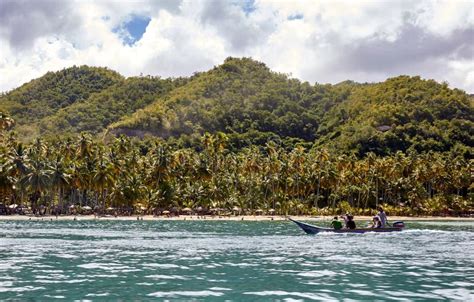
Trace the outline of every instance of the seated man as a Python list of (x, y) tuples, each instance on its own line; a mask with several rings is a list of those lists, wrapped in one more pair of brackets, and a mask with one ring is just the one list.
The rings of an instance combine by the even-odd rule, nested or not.
[(337, 230), (342, 229), (342, 225), (341, 221), (339, 221), (337, 216), (335, 216), (331, 223), (331, 224), (335, 230)]
[(355, 221), (353, 220), (353, 216), (348, 214), (347, 216), (346, 214), (346, 220), (345, 218), (346, 226), (344, 226), (348, 229), (355, 229), (356, 227)]
[(382, 228), (382, 224), (379, 217), (378, 216), (374, 216), (373, 219), (372, 226), (369, 227), (373, 228)]

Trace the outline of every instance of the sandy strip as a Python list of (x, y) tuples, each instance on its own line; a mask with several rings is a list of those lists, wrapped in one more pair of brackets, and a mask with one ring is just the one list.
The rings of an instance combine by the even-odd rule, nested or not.
[[(195, 215), (183, 215), (172, 217), (146, 215), (140, 216), (140, 220), (149, 221), (204, 221), (283, 221), (288, 219), (284, 216), (270, 216), (266, 215), (258, 216), (212, 216), (199, 217)], [(85, 221), (95, 220), (99, 221), (106, 220), (129, 221), (136, 221), (138, 216), (126, 216), (112, 217), (114, 216), (96, 217), (93, 215), (80, 215), (76, 216), (70, 215), (55, 217), (57, 216), (43, 216), (37, 217), (30, 215), (7, 215), (9, 216), (0, 215), (0, 221), (12, 221), (16, 220), (29, 221), (49, 221), (53, 220), (72, 221), (76, 220)], [(428, 216), (411, 217), (395, 216), (389, 216), (389, 221), (395, 221), (399, 220), (406, 221), (474, 221), (474, 217), (450, 217)], [(334, 216), (290, 216), (294, 219), (308, 221), (330, 221)], [(354, 220), (362, 220), (369, 221), (373, 218), (370, 216), (356, 216)]]

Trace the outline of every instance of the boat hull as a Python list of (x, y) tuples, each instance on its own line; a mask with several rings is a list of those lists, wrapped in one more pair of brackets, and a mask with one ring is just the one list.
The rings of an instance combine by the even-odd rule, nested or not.
[(305, 233), (310, 234), (317, 234), (322, 232), (341, 233), (356, 233), (358, 234), (370, 232), (382, 233), (391, 232), (397, 232), (402, 230), (402, 228), (391, 227), (385, 228), (370, 228), (348, 229), (341, 229), (337, 230), (329, 228), (325, 228), (319, 227), (289, 218), (289, 220), (293, 222), (299, 226)]

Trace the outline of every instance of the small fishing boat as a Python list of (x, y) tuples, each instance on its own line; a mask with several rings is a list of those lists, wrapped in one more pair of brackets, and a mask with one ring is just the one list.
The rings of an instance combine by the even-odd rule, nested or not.
[(291, 221), (298, 225), (302, 230), (308, 234), (317, 234), (321, 232), (344, 233), (358, 233), (375, 232), (380, 233), (401, 231), (404, 227), (404, 223), (400, 221), (394, 222), (391, 227), (379, 228), (368, 228), (346, 229), (341, 229), (337, 230), (330, 228), (325, 228), (316, 226), (299, 221), (288, 218)]

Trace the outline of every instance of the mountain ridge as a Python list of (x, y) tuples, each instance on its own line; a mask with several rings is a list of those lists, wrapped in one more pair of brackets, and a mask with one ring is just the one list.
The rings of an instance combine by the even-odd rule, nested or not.
[[(398, 151), (411, 152), (424, 152), (432, 150), (441, 152), (458, 149), (471, 154), (474, 143), (473, 98), (460, 89), (451, 89), (444, 83), (407, 76), (398, 76), (379, 83), (357, 83), (349, 80), (336, 84), (310, 84), (270, 70), (266, 65), (250, 58), (227, 58), (224, 63), (204, 72), (199, 72), (188, 78), (164, 79), (157, 77), (135, 77), (125, 78), (105, 68), (83, 66), (48, 74), (31, 82), (44, 84), (35, 86), (25, 84), (0, 97), (0, 110), (9, 112), (17, 122), (17, 131), (23, 136), (31, 138), (42, 136), (62, 137), (75, 135), (84, 131), (99, 135), (156, 136), (166, 139), (171, 139), (182, 145), (193, 146), (204, 133), (224, 132), (229, 138), (230, 148), (240, 148), (255, 144), (260, 145), (273, 141), (288, 146), (296, 144), (307, 146), (326, 147), (333, 150), (363, 155), (369, 152), (384, 155)], [(33, 116), (26, 118), (18, 115), (24, 112), (33, 112)], [(40, 99), (50, 95), (56, 96), (52, 101)], [(37, 104), (43, 104), (43, 111), (39, 110)], [(27, 101), (21, 100), (19, 96), (25, 96)], [(61, 80), (50, 81), (56, 77)], [(71, 79), (67, 84), (64, 79)]]

